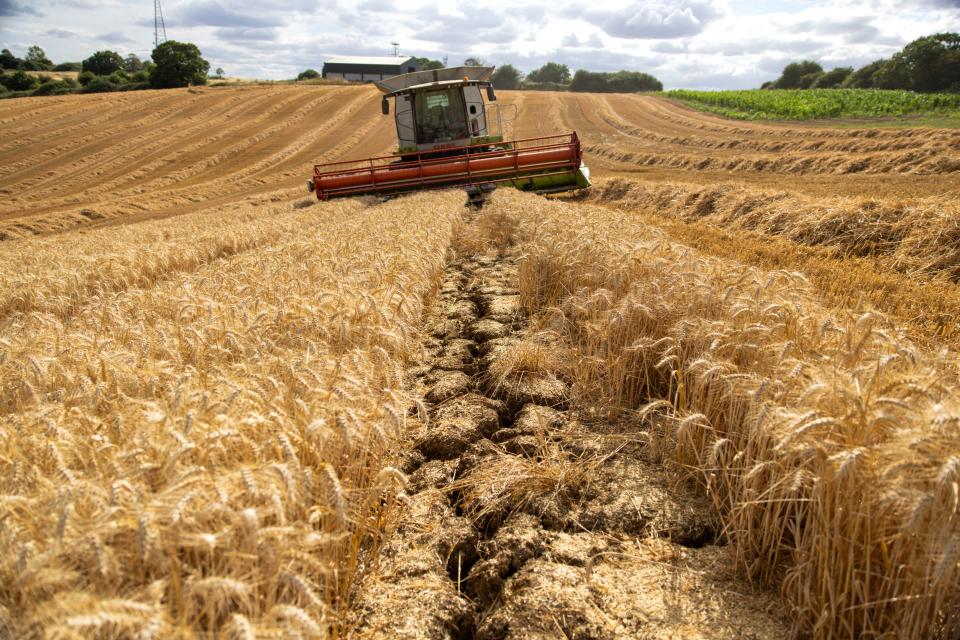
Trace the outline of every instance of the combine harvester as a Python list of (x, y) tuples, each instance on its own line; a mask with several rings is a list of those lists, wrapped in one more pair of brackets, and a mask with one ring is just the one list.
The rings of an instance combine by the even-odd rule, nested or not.
[(485, 105), (483, 92), (491, 103), (497, 99), (490, 79), (494, 69), (490, 67), (459, 67), (448, 69), (420, 71), (396, 76), (376, 83), (382, 92), (382, 113), (389, 115), (389, 98), (395, 98), (395, 116), (399, 150), (397, 154), (360, 160), (315, 165), (313, 179), (308, 182), (308, 189), (316, 192), (318, 199), (365, 195), (388, 197), (407, 192), (446, 188), (464, 188), (468, 195), (468, 203), (481, 206), (490, 192), (500, 185), (538, 193), (551, 193), (589, 187), (589, 171), (582, 161), (581, 145), (576, 133), (516, 140), (506, 140), (500, 105)]

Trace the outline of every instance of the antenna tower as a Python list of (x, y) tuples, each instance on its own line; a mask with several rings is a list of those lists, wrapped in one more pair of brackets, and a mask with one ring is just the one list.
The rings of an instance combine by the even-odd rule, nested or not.
[[(390, 42), (393, 47), (393, 53), (394, 57), (399, 57), (399, 43), (397, 42)], [(156, 1), (159, 2), (159, 0)]]
[(167, 40), (164, 21), (161, 4), (161, 0), (154, 0), (154, 21), (155, 31), (154, 44), (155, 48), (161, 43)]

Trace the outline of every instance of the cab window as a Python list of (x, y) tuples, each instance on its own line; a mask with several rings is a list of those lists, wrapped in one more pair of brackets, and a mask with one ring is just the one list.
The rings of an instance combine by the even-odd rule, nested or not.
[(466, 138), (470, 137), (466, 113), (466, 108), (461, 90), (457, 88), (433, 91), (421, 93), (415, 96), (415, 111), (417, 144), (425, 144)]

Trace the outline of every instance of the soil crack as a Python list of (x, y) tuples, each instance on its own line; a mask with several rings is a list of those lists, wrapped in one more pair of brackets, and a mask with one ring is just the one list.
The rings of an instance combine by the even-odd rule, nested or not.
[[(508, 248), (454, 259), (447, 265), (436, 303), (427, 319), (424, 362), (410, 371), (420, 389), (422, 427), (412, 434), (400, 468), (409, 476), (404, 512), (394, 533), (386, 537), (377, 566), (367, 573), (358, 589), (351, 637), (414, 639), (624, 638), (653, 637), (676, 630), (655, 617), (675, 605), (662, 598), (665, 583), (679, 589), (680, 577), (718, 570), (721, 552), (710, 505), (645, 458), (644, 448), (623, 424), (605, 425), (585, 420), (571, 409), (563, 347), (549, 331), (535, 331), (522, 309), (518, 290), (520, 251)], [(608, 575), (613, 566), (629, 580), (637, 576), (638, 557), (641, 568), (659, 567), (643, 578), (655, 603), (638, 609)], [(714, 637), (741, 637), (742, 624)]]

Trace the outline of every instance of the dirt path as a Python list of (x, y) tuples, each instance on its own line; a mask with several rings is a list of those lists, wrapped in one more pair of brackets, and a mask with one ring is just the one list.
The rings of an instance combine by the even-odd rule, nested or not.
[(774, 594), (754, 591), (734, 575), (708, 504), (649, 460), (636, 426), (591, 421), (568, 407), (569, 387), (560, 368), (561, 348), (549, 333), (534, 331), (521, 309), (518, 288), (518, 250), (464, 256), (449, 264), (429, 324), (426, 364), (412, 370), (421, 387), (423, 427), (411, 435), (401, 469), (409, 476), (405, 508), (396, 530), (387, 536), (377, 564), (358, 588), (352, 637), (428, 639), (611, 638), (780, 638), (788, 633)]

